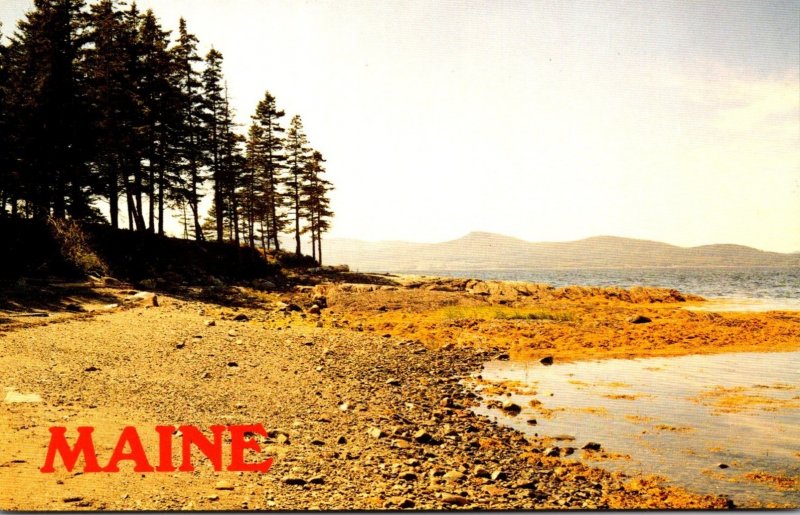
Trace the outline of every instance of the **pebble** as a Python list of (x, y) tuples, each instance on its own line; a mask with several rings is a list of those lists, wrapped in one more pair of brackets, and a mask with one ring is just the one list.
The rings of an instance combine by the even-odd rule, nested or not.
[(414, 440), (420, 443), (427, 443), (432, 440), (432, 436), (428, 432), (423, 429), (419, 429), (413, 436)]
[(216, 325), (215, 321), (213, 320), (208, 320), (205, 322), (205, 326), (207, 327), (211, 327)]
[(594, 442), (588, 442), (581, 448), (585, 450), (598, 451), (602, 448), (601, 444)]
[(463, 506), (467, 504), (467, 498), (463, 496), (454, 494), (446, 494), (442, 496), (442, 501), (446, 504), (454, 504), (459, 506)]
[(220, 490), (233, 490), (234, 486), (229, 482), (224, 480), (219, 480), (215, 485), (215, 489)]
[(282, 479), (284, 483), (290, 485), (297, 485), (301, 486), (306, 484), (306, 482), (303, 478), (295, 476), (286, 476)]
[(458, 471), (453, 470), (453, 471), (448, 472), (446, 473), (442, 476), (445, 481), (452, 482), (459, 481), (463, 479), (464, 478), (464, 474)]
[(390, 378), (386, 380), (386, 384), (389, 385), (396, 386), (400, 386), (401, 384), (401, 382), (396, 378)]
[(398, 476), (398, 478), (407, 481), (415, 481), (417, 478), (417, 474), (413, 472), (409, 471), (405, 471), (407, 472), (401, 472)]
[(541, 364), (545, 365), (546, 366), (552, 365), (554, 361), (554, 359), (552, 356), (548, 356), (539, 360)]
[(62, 498), (62, 501), (66, 503), (77, 502), (82, 501), (84, 497), (78, 496), (67, 496)]
[(325, 480), (323, 476), (314, 476), (310, 478), (308, 482), (312, 484), (324, 484)]
[(506, 480), (508, 476), (507, 475), (504, 471), (500, 470), (494, 470), (491, 475), (491, 479), (494, 481), (499, 481)]
[(373, 427), (368, 430), (369, 437), (370, 436), (373, 438), (378, 439), (384, 436), (385, 436), (385, 434), (380, 428), (376, 427)]
[(502, 403), (501, 408), (505, 411), (512, 413), (518, 413), (521, 411), (521, 407), (517, 404), (510, 400), (504, 400)]
[(473, 475), (476, 477), (480, 477), (487, 478), (491, 477), (491, 472), (487, 469), (484, 467), (480, 465), (476, 465), (473, 471)]

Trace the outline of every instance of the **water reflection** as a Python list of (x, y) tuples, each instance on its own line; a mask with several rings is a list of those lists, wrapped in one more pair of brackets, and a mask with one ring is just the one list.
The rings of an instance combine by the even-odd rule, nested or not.
[[(556, 364), (546, 367), (536, 363), (499, 361), (487, 363), (481, 373), (482, 379), (494, 382), (520, 381), (524, 384), (511, 389), (511, 399), (525, 408), (518, 416), (512, 417), (484, 405), (475, 410), (527, 433), (548, 436), (567, 434), (576, 438), (572, 445), (579, 448), (589, 441), (601, 442), (605, 449), (631, 458), (599, 462), (598, 466), (635, 473), (658, 474), (694, 491), (726, 495), (740, 506), (777, 504), (800, 507), (800, 352), (783, 353), (746, 353), (625, 360), (611, 360)], [(527, 423), (528, 419), (537, 419), (534, 427)]]

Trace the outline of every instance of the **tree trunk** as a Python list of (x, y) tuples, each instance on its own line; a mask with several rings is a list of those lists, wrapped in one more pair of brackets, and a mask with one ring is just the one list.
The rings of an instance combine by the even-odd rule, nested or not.
[(110, 216), (112, 228), (117, 229), (119, 228), (119, 196), (117, 175), (115, 166), (109, 165), (108, 171), (109, 175), (109, 202)]

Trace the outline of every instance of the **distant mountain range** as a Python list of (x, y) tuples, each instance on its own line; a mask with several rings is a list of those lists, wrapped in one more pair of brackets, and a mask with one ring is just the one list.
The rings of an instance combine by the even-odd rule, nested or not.
[(426, 271), (524, 269), (649, 267), (800, 266), (800, 253), (787, 254), (762, 251), (745, 246), (728, 244), (709, 245), (687, 248), (659, 242), (608, 236), (599, 236), (571, 242), (549, 242), (535, 243), (492, 233), (474, 232), (458, 239), (440, 243), (415, 243), (399, 241), (369, 242), (351, 239), (329, 239), (324, 242), (324, 260), (326, 264), (348, 264), (352, 270), (367, 271)]

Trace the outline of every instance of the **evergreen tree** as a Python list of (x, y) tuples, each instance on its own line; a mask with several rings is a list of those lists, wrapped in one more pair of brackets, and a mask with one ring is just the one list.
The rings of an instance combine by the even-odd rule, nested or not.
[(52, 215), (63, 217), (68, 213), (75, 218), (84, 218), (91, 214), (88, 170), (86, 165), (89, 148), (88, 125), (80, 64), (84, 43), (82, 25), (83, 0), (35, 0), (33, 9), (19, 22), (9, 48), (5, 51), (8, 79), (6, 106), (14, 106), (14, 125), (15, 169), (20, 187), (17, 193), (25, 197), (27, 214), (42, 216)]
[(311, 234), (312, 246), (312, 256), (321, 266), (322, 262), (322, 234), (328, 231), (331, 225), (331, 219), (334, 214), (330, 208), (329, 192), (333, 190), (332, 184), (323, 177), (325, 170), (323, 164), (325, 160), (320, 152), (314, 151), (307, 163), (305, 172), (306, 180), (303, 186), (303, 194), (304, 202), (302, 206), (304, 211), (307, 223), (303, 231)]
[(213, 189), (217, 240), (223, 241), (225, 209), (224, 208), (224, 197), (225, 181), (222, 161), (223, 145), (226, 136), (224, 132), (226, 123), (224, 119), (222, 73), (221, 67), (223, 58), (221, 53), (212, 48), (207, 55), (205, 61), (206, 67), (202, 75), (203, 96), (204, 104), (203, 118), (205, 123), (207, 139), (204, 145), (204, 149), (207, 154), (207, 160), (210, 166), (212, 179), (214, 183)]
[(302, 120), (298, 114), (292, 118), (286, 137), (286, 158), (289, 175), (287, 179), (288, 194), (291, 212), (291, 221), (293, 222), (296, 247), (295, 254), (301, 257), (301, 240), (300, 236), (302, 193), (302, 188), (305, 181), (306, 164), (308, 157), (308, 142), (303, 130)]
[(177, 157), (177, 135), (180, 129), (179, 91), (172, 81), (175, 76), (175, 66), (168, 49), (168, 40), (169, 32), (162, 29), (152, 10), (148, 10), (142, 18), (138, 36), (141, 53), (141, 65), (140, 94), (142, 109), (141, 131), (144, 148), (144, 156), (147, 162), (148, 231), (155, 232), (155, 219), (158, 218), (158, 234), (164, 234), (165, 191), (167, 184), (169, 169), (176, 167)]
[(8, 101), (9, 97), (9, 70), (7, 62), (9, 50), (4, 43), (2, 24), (0, 24), (0, 217), (4, 217), (8, 213), (6, 205), (12, 202), (11, 168), (13, 161), (11, 134), (11, 106)]
[[(246, 141), (245, 160), (241, 176), (241, 192), (240, 197), (241, 209), (246, 230), (248, 244), (250, 248), (255, 248), (256, 232), (256, 226), (263, 218), (258, 207), (264, 203), (259, 202), (259, 194), (258, 171), (263, 161), (263, 157), (260, 152), (261, 148), (261, 130), (258, 124), (252, 123), (249, 128)], [(262, 248), (266, 246), (262, 242)]]
[(171, 50), (176, 68), (175, 83), (179, 91), (178, 102), (181, 123), (176, 144), (180, 161), (178, 178), (173, 185), (173, 197), (178, 206), (189, 206), (192, 216), (194, 237), (198, 242), (204, 238), (200, 223), (199, 203), (205, 176), (202, 169), (203, 161), (200, 145), (203, 138), (203, 127), (201, 117), (202, 101), (199, 74), (193, 65), (201, 60), (197, 53), (197, 37), (187, 31), (185, 19), (181, 18), (179, 22), (179, 33), (177, 43)]
[(285, 203), (282, 187), (284, 176), (284, 143), (282, 134), (286, 131), (280, 126), (280, 120), (286, 113), (282, 110), (277, 109), (275, 97), (267, 91), (264, 97), (257, 106), (254, 121), (258, 124), (260, 132), (257, 142), (259, 158), (258, 171), (261, 180), (260, 188), (261, 196), (260, 200), (263, 204), (263, 222), (267, 235), (267, 248), (273, 248), (280, 251), (279, 233), (283, 232), (286, 225), (286, 219), (282, 209)]

